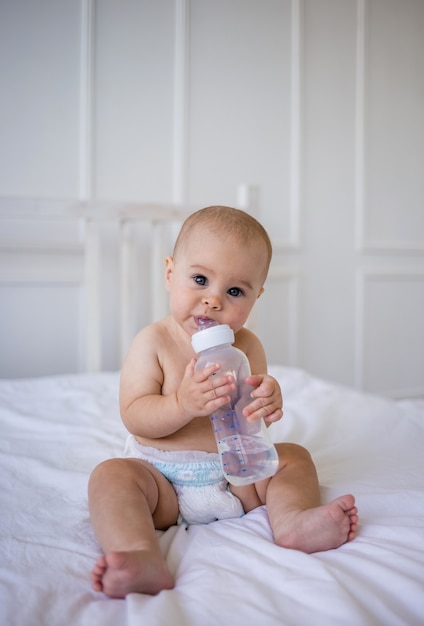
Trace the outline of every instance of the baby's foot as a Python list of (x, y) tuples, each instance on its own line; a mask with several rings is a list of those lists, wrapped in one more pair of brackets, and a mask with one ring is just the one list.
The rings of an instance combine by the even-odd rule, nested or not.
[(174, 581), (168, 570), (162, 557), (143, 550), (128, 552), (111, 552), (104, 556), (99, 557), (91, 573), (92, 586), (95, 591), (100, 591), (113, 598), (123, 598), (131, 592), (135, 592), (155, 595), (164, 589), (170, 589), (174, 587)]
[(274, 532), (275, 543), (283, 547), (299, 550), (308, 553), (323, 551), (336, 548), (355, 537), (358, 524), (358, 513), (353, 495), (344, 495), (328, 503), (315, 508), (298, 511), (284, 520), (280, 531)]

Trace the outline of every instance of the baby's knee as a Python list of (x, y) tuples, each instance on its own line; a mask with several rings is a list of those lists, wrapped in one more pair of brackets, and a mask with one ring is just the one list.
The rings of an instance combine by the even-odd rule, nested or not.
[(310, 452), (304, 447), (298, 444), (292, 443), (276, 443), (275, 446), (279, 455), (280, 465), (295, 464), (293, 463), (300, 464), (313, 465), (313, 461)]
[(105, 485), (113, 484), (117, 479), (121, 479), (122, 475), (127, 473), (130, 468), (127, 467), (127, 459), (114, 458), (103, 461), (95, 467), (90, 476), (89, 481), (89, 492), (90, 492), (97, 488), (101, 488)]

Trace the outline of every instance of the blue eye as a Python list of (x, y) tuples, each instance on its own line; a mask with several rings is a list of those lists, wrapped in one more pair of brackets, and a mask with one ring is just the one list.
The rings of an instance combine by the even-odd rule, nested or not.
[(243, 292), (240, 288), (234, 287), (232, 288), (230, 288), (227, 293), (231, 296), (235, 297), (239, 297), (245, 294)]
[(207, 284), (207, 278), (201, 275), (197, 275), (193, 277), (194, 282), (201, 286), (203, 286)]

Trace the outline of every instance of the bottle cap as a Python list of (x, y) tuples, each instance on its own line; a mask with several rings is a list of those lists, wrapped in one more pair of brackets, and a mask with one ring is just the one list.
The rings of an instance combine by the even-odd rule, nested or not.
[(229, 343), (232, 344), (234, 341), (234, 331), (226, 324), (222, 324), (209, 327), (199, 331), (193, 335), (191, 340), (193, 348), (196, 353), (200, 353), (204, 350), (217, 346)]

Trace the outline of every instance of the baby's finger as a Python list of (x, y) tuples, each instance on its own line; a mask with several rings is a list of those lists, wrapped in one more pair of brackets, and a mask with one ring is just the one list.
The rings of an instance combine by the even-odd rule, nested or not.
[(224, 396), (228, 396), (228, 394), (236, 388), (233, 376), (229, 375), (216, 377), (212, 376), (209, 378), (210, 386), (210, 391), (212, 395), (212, 400)]
[(272, 423), (276, 422), (282, 418), (283, 416), (283, 408), (279, 408), (265, 418), (264, 419), (265, 423), (268, 425)]
[(203, 382), (209, 379), (212, 375), (213, 374), (219, 370), (221, 366), (217, 363), (211, 363), (213, 364), (209, 364), (204, 368), (200, 369), (195, 372), (195, 378), (197, 382)]
[(265, 381), (263, 381), (260, 385), (253, 390), (250, 394), (252, 398), (264, 398), (268, 399), (274, 394), (275, 388), (273, 384)]
[(275, 421), (282, 416), (282, 408), (279, 403), (271, 402), (266, 398), (260, 398), (256, 399), (243, 409), (243, 413), (248, 421), (254, 421), (261, 418), (267, 421)]
[(257, 397), (245, 407), (244, 411), (243, 411), (246, 416), (255, 413), (261, 412), (261, 414), (255, 417), (263, 417), (269, 413), (270, 403), (270, 399), (266, 397)]

